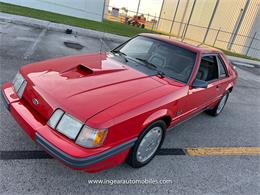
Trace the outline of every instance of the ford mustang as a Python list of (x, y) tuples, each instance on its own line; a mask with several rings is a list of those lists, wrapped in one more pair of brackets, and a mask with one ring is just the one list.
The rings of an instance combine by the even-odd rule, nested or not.
[(236, 82), (237, 74), (232, 65), (221, 51), (211, 48), (192, 45), (170, 39), (164, 36), (151, 34), (140, 34), (109, 52), (101, 52), (97, 54), (89, 54), (58, 58), (30, 64), (22, 67), (18, 72), (13, 81), (2, 85), (1, 93), (5, 106), (24, 130), (31, 138), (51, 155), (66, 165), (74, 169), (90, 172), (97, 172), (120, 164), (125, 161), (134, 168), (142, 167), (151, 161), (162, 144), (165, 136), (166, 130), (204, 111), (213, 116), (220, 115)]

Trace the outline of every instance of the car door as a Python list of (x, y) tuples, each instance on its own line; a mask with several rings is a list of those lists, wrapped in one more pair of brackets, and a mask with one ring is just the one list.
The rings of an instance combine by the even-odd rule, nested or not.
[(219, 78), (217, 84), (219, 87), (219, 92), (220, 94), (218, 95), (222, 96), (225, 92), (228, 87), (229, 83), (230, 83), (229, 78), (228, 72), (227, 69), (225, 62), (222, 57), (221, 55), (217, 55), (217, 58), (219, 70)]
[(202, 55), (199, 67), (196, 75), (196, 79), (202, 80), (208, 82), (208, 84), (207, 88), (194, 88), (190, 86), (187, 97), (186, 98), (186, 109), (187, 109), (184, 116), (182, 117), (185, 119), (205, 109), (210, 105), (217, 101), (219, 99), (222, 92), (222, 88), (221, 83), (219, 79), (219, 74), (218, 55), (216, 54), (205, 54), (207, 55)]

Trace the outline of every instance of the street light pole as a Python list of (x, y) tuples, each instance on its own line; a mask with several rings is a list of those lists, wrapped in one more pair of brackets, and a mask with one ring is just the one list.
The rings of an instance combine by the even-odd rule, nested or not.
[(139, 11), (141, 0), (138, 1), (137, 12), (136, 14), (138, 17)]
[(231, 49), (236, 38), (239, 31), (244, 18), (246, 13), (249, 6), (250, 0), (247, 0), (246, 4), (244, 8), (244, 9), (241, 10), (241, 16), (239, 17), (237, 22), (235, 26), (230, 39), (230, 43), (228, 45), (227, 49), (230, 50), (231, 50)]
[(219, 4), (219, 0), (216, 0), (216, 3), (213, 11), (212, 14), (211, 18), (208, 25), (207, 30), (206, 32), (202, 43), (205, 43), (208, 33), (213, 21), (215, 15)]
[(164, 8), (164, 6), (165, 0), (163, 0), (161, 5), (160, 14), (159, 15), (157, 29), (160, 24), (160, 21), (162, 16), (162, 12)]
[[(183, 24), (184, 19), (186, 15), (188, 7), (190, 0), (187, 0), (186, 3), (182, 16), (181, 21), (180, 19), (180, 24), (177, 36), (178, 38), (180, 35)], [(185, 27), (187, 25), (184, 25), (184, 29)]]
[(173, 18), (170, 30), (170, 34), (171, 34), (174, 23), (177, 13), (180, 1), (181, 0), (178, 0), (178, 2), (176, 6), (175, 12)]
[(193, 12), (196, 4), (196, 0), (194, 0), (191, 11), (187, 24), (186, 29), (185, 27), (183, 35), (182, 40), (184, 40), (189, 26), (191, 18), (192, 18)]
[(253, 37), (251, 39), (250, 43), (246, 52), (246, 56), (248, 56), (249, 52), (256, 37), (257, 33), (258, 32), (255, 32)]

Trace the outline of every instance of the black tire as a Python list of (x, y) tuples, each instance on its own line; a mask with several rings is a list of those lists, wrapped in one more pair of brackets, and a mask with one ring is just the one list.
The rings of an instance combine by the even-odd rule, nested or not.
[[(165, 137), (166, 125), (164, 121), (160, 120), (158, 120), (147, 127), (140, 135), (138, 139), (135, 144), (130, 151), (126, 160), (126, 161), (131, 167), (135, 168), (139, 168), (144, 166), (150, 162), (153, 159), (157, 152), (160, 148), (163, 142)], [(147, 159), (147, 160), (143, 162), (139, 162), (137, 159), (137, 150), (140, 144), (144, 137), (150, 130), (154, 128), (155, 127), (160, 127), (162, 130), (162, 134), (159, 146), (158, 147), (151, 157)]]
[[(209, 115), (214, 116), (218, 116), (223, 110), (225, 106), (229, 96), (229, 91), (225, 92), (224, 94), (221, 98), (216, 106), (212, 109), (210, 109), (206, 111)], [(218, 109), (222, 100), (224, 101), (225, 101), (223, 106), (220, 110)], [(223, 99), (223, 98), (227, 98), (224, 100)]]

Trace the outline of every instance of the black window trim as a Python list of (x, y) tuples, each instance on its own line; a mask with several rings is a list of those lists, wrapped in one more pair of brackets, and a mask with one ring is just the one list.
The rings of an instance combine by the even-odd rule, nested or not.
[[(217, 59), (218, 63), (219, 73), (219, 80), (225, 79), (225, 78), (229, 77), (226, 65), (222, 58), (222, 57), (219, 53), (217, 57), (218, 61)], [(221, 76), (220, 71), (220, 66), (223, 66), (225, 72), (225, 76), (223, 76), (225, 77)]]

